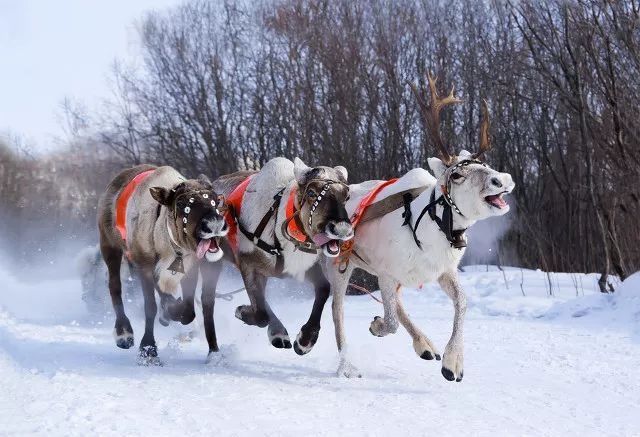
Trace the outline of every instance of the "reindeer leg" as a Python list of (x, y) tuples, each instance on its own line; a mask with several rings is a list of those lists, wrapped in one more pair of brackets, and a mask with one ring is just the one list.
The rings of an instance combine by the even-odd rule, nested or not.
[(315, 293), (315, 298), (310, 316), (306, 324), (302, 326), (300, 331), (294, 343), (294, 350), (299, 355), (303, 355), (311, 351), (317, 341), (319, 335), (321, 315), (327, 300), (330, 294), (330, 285), (322, 271), (321, 265), (317, 263), (306, 274), (307, 279), (314, 285)]
[[(180, 317), (180, 322), (184, 325), (190, 324), (195, 318), (194, 300), (198, 279), (198, 273), (202, 270), (205, 264), (211, 264), (205, 261), (200, 268), (196, 265), (189, 271), (185, 275), (181, 282), (182, 297), (183, 299), (181, 316)], [(215, 281), (217, 285), (217, 275)], [(215, 293), (215, 283), (214, 285), (214, 295)], [(204, 279), (203, 281), (203, 290), (204, 288)]]
[[(202, 307), (205, 332), (209, 348), (208, 356), (205, 363), (214, 363), (219, 361), (219, 351), (215, 329), (214, 316), (215, 295), (218, 281), (222, 268), (222, 262), (217, 262), (213, 263), (205, 262), (199, 267), (203, 277), (202, 290)], [(191, 301), (193, 306), (193, 295)]]
[(122, 295), (120, 272), (123, 253), (121, 249), (112, 247), (105, 244), (101, 244), (101, 252), (108, 269), (109, 279), (109, 289), (113, 307), (116, 317), (114, 332), (114, 336), (117, 346), (124, 349), (130, 348), (134, 343), (133, 329), (129, 320), (125, 313), (123, 304)]
[(332, 307), (332, 312), (335, 332), (336, 342), (339, 354), (339, 363), (337, 371), (337, 376), (343, 376), (348, 378), (355, 377), (360, 378), (362, 375), (358, 369), (351, 363), (349, 359), (345, 333), (344, 320), (344, 299), (347, 289), (349, 280), (354, 269), (350, 265), (344, 273), (340, 273), (336, 267), (330, 264), (333, 260), (327, 260), (327, 274), (333, 294)]
[(400, 290), (398, 290), (397, 297), (396, 308), (399, 321), (411, 336), (413, 341), (413, 347), (417, 355), (421, 358), (427, 360), (434, 360), (432, 359), (440, 360), (441, 356), (433, 344), (419, 328), (417, 328), (409, 318), (402, 303)]
[(369, 330), (375, 336), (382, 337), (396, 332), (398, 327), (397, 304), (397, 292), (398, 284), (392, 279), (381, 274), (378, 279), (382, 297), (383, 299), (384, 317), (375, 316), (373, 322), (371, 322)]
[(251, 305), (243, 305), (236, 308), (235, 316), (239, 319), (250, 325), (255, 325), (261, 327), (268, 326), (268, 335), (270, 343), (277, 348), (291, 348), (291, 343), (287, 331), (279, 320), (275, 315), (266, 301), (265, 292), (267, 277), (241, 261), (239, 262), (240, 268)]
[(157, 348), (154, 336), (154, 329), (155, 317), (157, 313), (157, 306), (155, 298), (155, 284), (153, 276), (153, 270), (147, 269), (142, 269), (140, 276), (143, 291), (145, 312), (145, 332), (140, 344), (140, 348), (138, 360), (138, 365), (162, 365), (161, 361), (158, 359)]
[(451, 299), (454, 305), (454, 315), (452, 335), (445, 349), (442, 364), (442, 373), (446, 380), (460, 382), (463, 378), (463, 322), (466, 311), (466, 297), (459, 284), (456, 272), (445, 272), (438, 279), (439, 284)]

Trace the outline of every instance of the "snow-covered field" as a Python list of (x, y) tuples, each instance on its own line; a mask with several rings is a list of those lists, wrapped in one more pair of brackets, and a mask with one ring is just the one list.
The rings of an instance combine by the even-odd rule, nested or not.
[[(236, 306), (249, 301), (243, 292), (230, 301), (216, 301), (216, 328), (225, 358), (219, 366), (205, 366), (206, 342), (198, 335), (190, 342), (175, 340), (191, 331), (189, 327), (157, 325), (156, 334), (164, 367), (138, 367), (135, 363), (136, 350), (118, 350), (112, 338), (113, 318), (90, 315), (81, 300), (80, 280), (20, 281), (2, 270), (3, 286), (0, 295), (0, 435), (94, 435), (440, 435), (491, 436), (640, 435), (640, 276), (632, 277), (612, 296), (596, 294), (595, 275), (552, 274), (510, 268), (504, 272), (481, 266), (460, 274), (468, 296), (464, 382), (448, 382), (440, 375), (440, 362), (421, 360), (414, 354), (409, 336), (401, 328), (396, 335), (376, 339), (367, 331), (373, 316), (381, 313), (381, 306), (367, 296), (348, 297), (346, 308), (347, 333), (353, 360), (365, 377), (349, 380), (336, 377), (337, 358), (329, 307), (325, 310), (319, 342), (310, 354), (301, 358), (291, 350), (276, 350), (268, 344), (265, 330), (246, 326), (232, 316)], [(445, 294), (429, 285), (421, 290), (404, 290), (406, 306), (428, 336), (443, 350), (450, 334), (453, 310)], [(301, 286), (286, 283), (271, 294), (274, 309), (294, 336), (307, 317), (311, 303), (303, 294), (281, 290), (288, 287), (300, 290)], [(138, 342), (143, 330), (142, 313), (132, 305), (129, 312)], [(219, 290), (229, 290), (238, 285), (235, 278), (226, 277)], [(549, 296), (549, 278), (553, 286), (553, 296)]]

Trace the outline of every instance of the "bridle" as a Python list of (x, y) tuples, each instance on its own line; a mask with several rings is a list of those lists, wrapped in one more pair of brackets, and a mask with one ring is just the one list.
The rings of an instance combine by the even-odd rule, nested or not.
[[(313, 201), (309, 210), (308, 224), (310, 228), (313, 223), (313, 217), (319, 205), (326, 195), (332, 185), (337, 184), (341, 185), (349, 189), (349, 185), (343, 182), (330, 179), (322, 179), (317, 178), (309, 180), (305, 185), (301, 195), (302, 199), (299, 202), (299, 206), (292, 216), (286, 218), (281, 227), (282, 235), (298, 249), (308, 253), (317, 253), (317, 246), (313, 240), (307, 233), (304, 228), (300, 219), (301, 210), (305, 203)], [(300, 241), (289, 234), (289, 224), (294, 219), (300, 231), (304, 236), (306, 240)], [(324, 184), (320, 192), (313, 195), (309, 194), (309, 186), (315, 182), (320, 182)]]
[[(451, 176), (455, 170), (473, 164), (479, 164), (486, 168), (488, 166), (483, 162), (473, 158), (463, 160), (446, 169), (444, 184), (440, 186), (442, 194), (436, 199), (435, 196), (436, 188), (432, 191), (429, 203), (421, 211), (414, 225), (411, 225), (411, 212), (410, 205), (412, 199), (406, 198), (404, 204), (404, 211), (403, 215), (404, 219), (402, 226), (408, 226), (412, 232), (414, 240), (417, 246), (422, 250), (422, 245), (417, 236), (417, 229), (424, 215), (428, 212), (430, 217), (439, 227), (452, 247), (459, 249), (466, 247), (466, 239), (464, 235), (466, 228), (455, 230), (453, 228), (453, 218), (452, 209), (464, 218), (464, 215), (451, 196)], [(442, 218), (438, 217), (435, 210), (437, 205), (442, 206), (443, 210)]]
[[(215, 209), (216, 214), (220, 214), (220, 208), (224, 208), (224, 197), (220, 195), (218, 197), (213, 190), (191, 190), (175, 197), (173, 204), (173, 225), (175, 226), (178, 219), (178, 200), (184, 197), (189, 197), (187, 205), (183, 208), (182, 228), (184, 233), (187, 234), (188, 217), (193, 204), (195, 203), (196, 197), (200, 197), (205, 200), (205, 204), (211, 198), (210, 203)], [(169, 215), (167, 215), (166, 224), (170, 242), (176, 255), (176, 257), (167, 269), (173, 274), (180, 273), (185, 273), (183, 259), (185, 249), (177, 241), (173, 234), (172, 227), (169, 220)], [(175, 193), (177, 189), (170, 190)], [(159, 215), (160, 210), (157, 211)]]
[(458, 168), (462, 168), (468, 166), (472, 164), (478, 164), (487, 167), (485, 163), (479, 160), (475, 159), (465, 159), (448, 168), (445, 171), (445, 183), (442, 190), (442, 196), (447, 204), (453, 209), (460, 215), (464, 217), (464, 215), (454, 201), (451, 195), (451, 176)]

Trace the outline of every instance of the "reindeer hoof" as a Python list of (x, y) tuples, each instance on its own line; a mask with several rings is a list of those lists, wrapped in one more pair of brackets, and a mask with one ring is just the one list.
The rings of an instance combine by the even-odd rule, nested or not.
[(114, 338), (116, 342), (117, 347), (124, 349), (130, 349), (134, 344), (134, 339), (133, 330), (128, 319), (123, 321), (117, 321), (113, 332)]
[(254, 325), (263, 328), (269, 325), (269, 318), (268, 314), (264, 311), (254, 311), (250, 305), (243, 305), (237, 307), (235, 313), (235, 317), (249, 325)]
[(137, 364), (141, 366), (161, 366), (163, 365), (162, 361), (158, 358), (157, 353), (157, 348), (153, 344), (148, 346), (141, 346), (140, 349), (137, 360)]
[(443, 367), (441, 370), (443, 377), (449, 381), (453, 381), (456, 379), (454, 373), (450, 370), (446, 368)]
[(276, 337), (272, 339), (271, 344), (275, 347), (281, 349), (290, 349), (292, 346), (290, 340), (284, 338)]
[(295, 352), (299, 355), (304, 355), (308, 353), (312, 350), (316, 343), (318, 339), (319, 335), (319, 328), (306, 328), (303, 326), (301, 330), (298, 334), (296, 339), (294, 343), (294, 348)]
[(425, 360), (433, 360), (434, 358), (433, 354), (430, 351), (426, 350), (428, 351), (424, 351), (419, 357)]
[(165, 318), (163, 315), (163, 313), (161, 313), (158, 318), (158, 320), (161, 325), (166, 327), (170, 325), (170, 320)]
[(132, 347), (134, 344), (134, 339), (132, 335), (131, 336), (121, 339), (117, 339), (116, 341), (116, 345), (120, 348), (124, 349), (128, 349)]
[(195, 318), (195, 313), (192, 309), (192, 311), (186, 311), (188, 312), (182, 314), (181, 321), (181, 322), (183, 325), (187, 325), (191, 323)]

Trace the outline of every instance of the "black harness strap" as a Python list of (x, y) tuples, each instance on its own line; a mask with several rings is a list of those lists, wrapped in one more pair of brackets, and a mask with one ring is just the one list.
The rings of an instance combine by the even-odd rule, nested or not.
[[(417, 246), (422, 250), (422, 245), (416, 234), (419, 224), (423, 217), (428, 212), (430, 217), (438, 226), (448, 240), (452, 247), (459, 249), (466, 247), (466, 240), (464, 236), (465, 229), (453, 230), (453, 221), (452, 208), (442, 195), (437, 199), (435, 199), (435, 187), (431, 194), (430, 201), (422, 210), (417, 219), (414, 226), (411, 226), (411, 212), (410, 205), (412, 200), (407, 196), (405, 200), (403, 217), (405, 218), (403, 226), (407, 225), (411, 231)], [(438, 217), (435, 210), (437, 205), (443, 206), (443, 215), (442, 219)]]
[(270, 254), (276, 256), (276, 271), (279, 275), (284, 269), (284, 258), (282, 254), (282, 248), (274, 232), (274, 241), (273, 245), (268, 243), (261, 239), (262, 234), (271, 218), (275, 216), (275, 220), (277, 223), (277, 213), (282, 197), (285, 188), (283, 188), (273, 197), (274, 201), (269, 209), (256, 228), (255, 232), (252, 233), (243, 226), (236, 216), (239, 230), (260, 249)]

